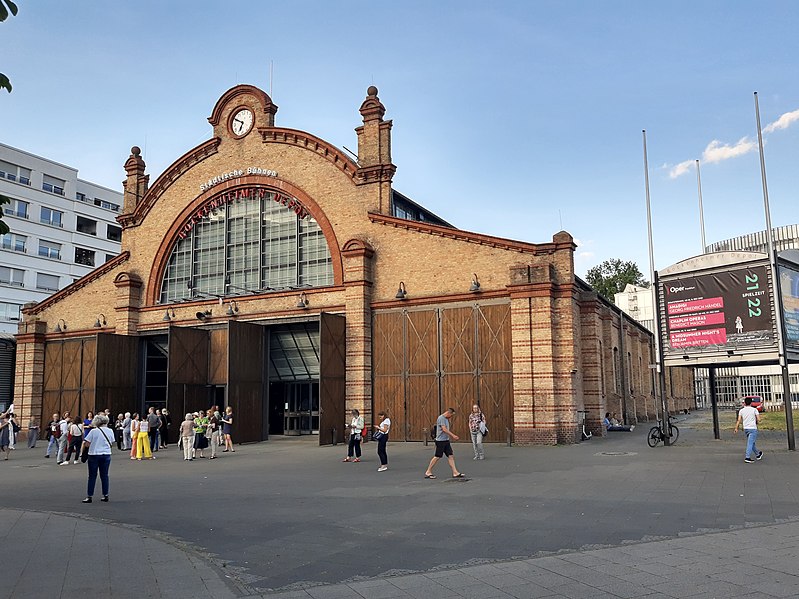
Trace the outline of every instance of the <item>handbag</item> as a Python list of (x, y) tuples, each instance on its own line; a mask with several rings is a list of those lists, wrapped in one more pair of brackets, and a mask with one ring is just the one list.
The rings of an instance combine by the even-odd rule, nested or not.
[(488, 435), (489, 431), (484, 421), (479, 422), (479, 430), (481, 434), (485, 437)]
[(386, 436), (386, 434), (379, 430), (375, 430), (372, 435), (372, 440), (376, 441), (380, 440)]

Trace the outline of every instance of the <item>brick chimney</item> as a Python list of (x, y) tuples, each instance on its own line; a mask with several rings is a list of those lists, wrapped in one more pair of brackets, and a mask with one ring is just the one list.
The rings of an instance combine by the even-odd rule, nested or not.
[(130, 214), (134, 212), (138, 204), (142, 199), (148, 190), (149, 176), (145, 174), (146, 165), (140, 155), (141, 151), (139, 147), (133, 146), (131, 149), (131, 153), (124, 166), (128, 177), (123, 181), (124, 191), (124, 197), (122, 214)]
[(374, 86), (370, 86), (367, 91), (367, 96), (359, 109), (363, 119), (363, 125), (355, 129), (358, 137), (358, 170), (356, 174), (359, 185), (378, 183), (378, 203), (380, 212), (390, 214), (390, 185), (396, 168), (391, 161), (391, 136), (392, 120), (384, 121), (385, 108), (378, 98), (378, 89)]

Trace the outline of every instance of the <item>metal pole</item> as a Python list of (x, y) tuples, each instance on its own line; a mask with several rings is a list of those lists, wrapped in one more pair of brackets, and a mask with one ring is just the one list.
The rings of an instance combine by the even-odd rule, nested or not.
[(662, 354), (661, 347), (662, 339), (660, 335), (662, 328), (662, 319), (659, 294), (657, 291), (659, 288), (659, 280), (658, 273), (655, 271), (653, 284), (656, 290), (655, 295), (655, 307), (656, 317), (655, 321), (657, 330), (657, 340), (656, 347), (658, 350), (658, 359), (657, 363), (658, 371), (658, 379), (660, 390), (662, 420), (661, 424), (662, 436), (664, 442), (664, 446), (670, 446), (670, 438), (668, 426), (668, 417), (669, 415), (667, 402), (665, 376), (665, 371), (661, 363), (662, 359)]
[(657, 277), (654, 266), (654, 260), (652, 226), (648, 169), (648, 161), (646, 137), (646, 131), (643, 129), (643, 146), (645, 177), (646, 207), (647, 217), (648, 242), (651, 289), (653, 296), (652, 303), (656, 310), (655, 323), (655, 361), (657, 372), (658, 389), (661, 402), (663, 439), (666, 446), (670, 445), (670, 439), (668, 435), (668, 413), (665, 392), (665, 379), (661, 362), (661, 322), (659, 304)]
[(758, 137), (763, 195), (766, 224), (766, 232), (768, 243), (769, 265), (772, 283), (771, 288), (776, 321), (779, 364), (782, 372), (783, 384), (789, 383), (783, 392), (784, 407), (786, 419), (786, 428), (788, 439), (788, 450), (795, 450), (795, 442), (789, 374), (784, 339), (784, 328), (781, 297), (779, 290), (779, 282), (777, 271), (776, 251), (774, 247), (765, 166), (764, 150), (757, 92), (754, 92), (757, 130)]
[(619, 314), (620, 320), (619, 324), (620, 332), (619, 347), (621, 355), (621, 362), (620, 366), (622, 390), (622, 420), (625, 425), (628, 424), (627, 410), (629, 389), (628, 378), (631, 374), (627, 372), (627, 357), (625, 339), (625, 317), (624, 312), (620, 309)]
[(714, 438), (719, 440), (720, 438), (719, 418), (716, 385), (716, 366), (709, 366), (709, 377), (710, 395), (712, 411), (713, 421)]
[(702, 247), (701, 252), (703, 255), (706, 251), (705, 226), (704, 223), (703, 202), (701, 183), (700, 162), (697, 158), (696, 163), (697, 179), (698, 191), (699, 211), (700, 223), (701, 245)]

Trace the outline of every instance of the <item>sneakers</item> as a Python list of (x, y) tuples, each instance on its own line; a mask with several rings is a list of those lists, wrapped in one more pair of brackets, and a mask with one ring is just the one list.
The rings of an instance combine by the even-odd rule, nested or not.
[(59, 465), (63, 466), (64, 465), (69, 465), (69, 461), (64, 461), (59, 464)]
[(104, 495), (101, 499), (100, 501), (103, 502), (107, 502), (109, 501), (109, 497), (108, 495)]
[(754, 463), (755, 460), (752, 459), (747, 457), (744, 461), (747, 463)]
[(73, 465), (76, 464), (78, 464), (79, 463), (77, 459), (75, 460), (73, 460)]
[(388, 467), (384, 465), (382, 466), (380, 466), (377, 471), (380, 472), (382, 472), (388, 470)]
[(761, 451), (759, 451), (758, 456), (757, 454), (756, 460), (761, 460), (763, 456), (763, 452)]

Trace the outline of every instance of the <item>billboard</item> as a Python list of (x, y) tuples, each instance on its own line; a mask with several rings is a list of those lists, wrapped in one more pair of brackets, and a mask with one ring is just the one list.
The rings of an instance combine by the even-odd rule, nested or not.
[(785, 332), (785, 347), (790, 350), (799, 351), (799, 270), (799, 266), (792, 268), (780, 263), (778, 268), (780, 287), (780, 292), (783, 309)]
[(738, 361), (747, 353), (775, 352), (777, 342), (773, 308), (770, 291), (768, 263), (732, 264), (725, 269), (712, 272), (685, 272), (662, 278), (660, 282), (661, 309), (663, 318), (663, 357), (670, 361), (696, 358), (709, 363), (717, 362), (712, 356), (727, 357), (736, 353)]

